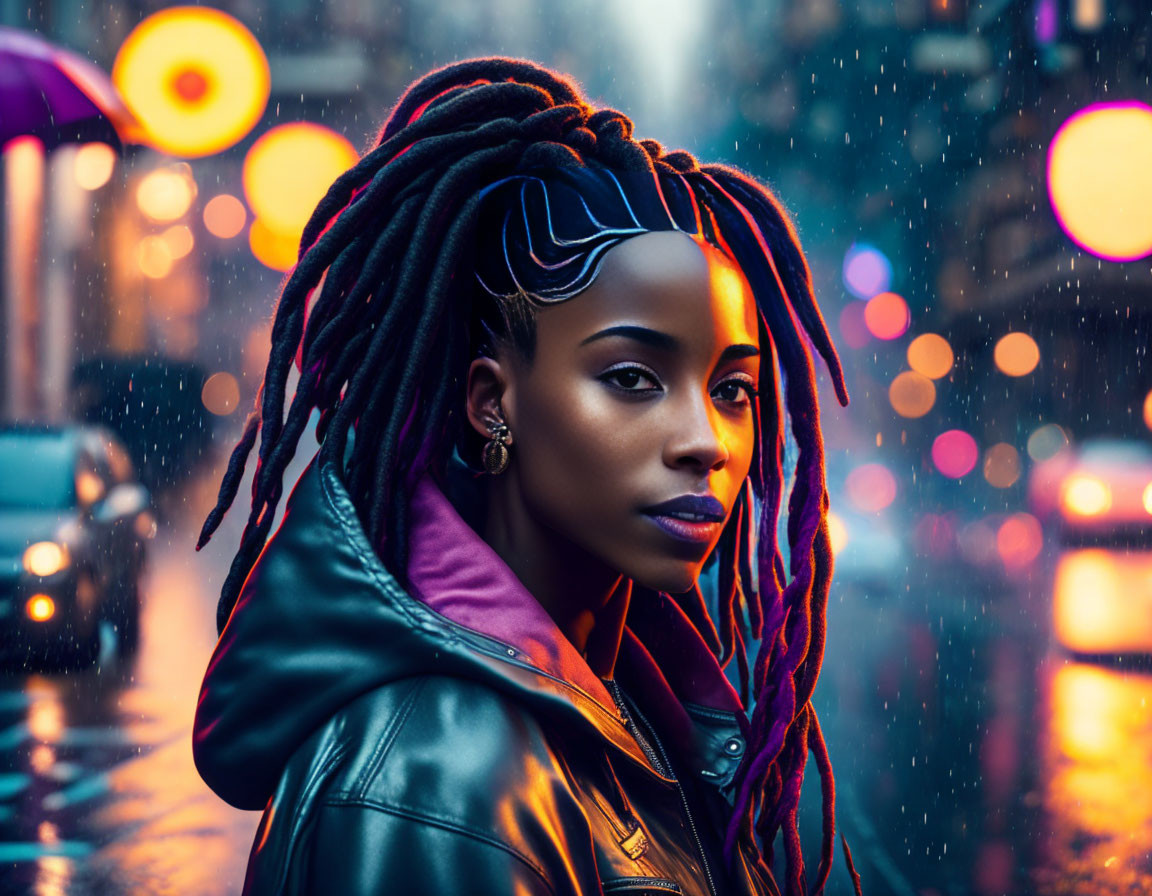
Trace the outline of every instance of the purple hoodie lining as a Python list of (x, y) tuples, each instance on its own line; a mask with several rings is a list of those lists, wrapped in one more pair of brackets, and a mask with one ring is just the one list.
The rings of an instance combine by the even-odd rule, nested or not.
[[(545, 673), (574, 684), (608, 708), (615, 705), (607, 689), (537, 601), (489, 545), (464, 521), (433, 478), (426, 473), (418, 480), (411, 496), (408, 574), (414, 596), (433, 611), (462, 626), (514, 647)], [(621, 654), (630, 673), (634, 673), (640, 690), (657, 705), (685, 701), (728, 712), (742, 712), (740, 700), (698, 632), (673, 600), (654, 592), (634, 588)], [(684, 723), (692, 724), (680, 706), (680, 711)]]

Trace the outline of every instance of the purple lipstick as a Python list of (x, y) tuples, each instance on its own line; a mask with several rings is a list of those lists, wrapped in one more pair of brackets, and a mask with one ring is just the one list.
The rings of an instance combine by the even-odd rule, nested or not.
[(680, 540), (699, 544), (708, 542), (717, 536), (725, 517), (723, 505), (714, 496), (689, 495), (681, 496), (643, 510), (662, 530)]

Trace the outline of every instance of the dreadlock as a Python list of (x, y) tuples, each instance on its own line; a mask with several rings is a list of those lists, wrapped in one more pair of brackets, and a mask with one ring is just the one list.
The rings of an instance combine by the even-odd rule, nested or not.
[[(272, 329), (272, 348), (263, 382), (196, 546), (206, 544), (233, 502), (257, 435), (261, 435), (250, 512), (218, 602), (217, 627), (222, 631), (270, 530), (283, 488), (282, 477), (314, 408), (319, 411), (320, 462), (339, 463), (356, 509), (386, 568), (406, 585), (408, 490), (421, 470), (442, 467), (464, 429), (457, 408), (475, 340), (474, 290), (454, 273), (474, 269), (481, 197), (491, 185), (525, 171), (598, 165), (610, 171), (640, 173), (688, 192), (708, 218), (707, 237), (736, 261), (750, 282), (759, 310), (764, 390), (754, 406), (756, 447), (749, 479), (717, 546), (719, 618), (713, 621), (698, 588), (674, 597), (723, 666), (736, 659), (741, 700), (754, 711), (740, 720), (749, 744), (734, 779), (735, 803), (723, 846), (728, 862), (743, 843), (779, 894), (771, 868), (778, 834), (784, 847), (785, 894), (808, 893), (796, 818), (804, 769), (811, 750), (821, 779), (823, 832), (814, 893), (822, 893), (831, 868), (834, 838), (834, 783), (826, 746), (811, 700), (824, 654), (826, 606), (833, 563), (827, 521), (828, 500), (814, 366), (805, 336), (822, 356), (841, 405), (848, 400), (840, 363), (815, 300), (810, 271), (789, 215), (768, 188), (726, 165), (701, 165), (686, 151), (667, 152), (654, 140), (633, 140), (631, 120), (613, 109), (593, 109), (572, 81), (524, 60), (489, 58), (451, 64), (414, 83), (397, 103), (370, 151), (331, 186), (303, 231), (297, 263), (282, 290)], [(784, 482), (785, 413), (799, 451), (787, 517), (788, 571), (776, 536)], [(492, 326), (527, 355), (532, 354), (530, 314), (504, 302)], [(285, 417), (287, 377), (299, 352), (301, 375)], [(751, 669), (746, 651), (751, 638), (761, 642)], [(860, 884), (843, 843), (857, 892)]]

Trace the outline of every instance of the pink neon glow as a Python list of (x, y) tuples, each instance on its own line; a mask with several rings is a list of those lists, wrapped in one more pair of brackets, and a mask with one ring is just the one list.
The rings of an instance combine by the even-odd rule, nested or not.
[(1037, 42), (1044, 44), (1048, 44), (1055, 40), (1057, 34), (1058, 16), (1056, 0), (1037, 0), (1035, 7), (1034, 20), (1034, 31)]
[(858, 466), (849, 473), (846, 480), (846, 491), (851, 502), (860, 510), (867, 513), (879, 512), (890, 505), (896, 497), (897, 486), (895, 477), (885, 466), (875, 463), (869, 463)]
[(976, 465), (979, 454), (976, 442), (972, 436), (961, 430), (955, 429), (941, 434), (934, 440), (931, 453), (934, 464), (943, 475), (958, 479), (970, 472)]

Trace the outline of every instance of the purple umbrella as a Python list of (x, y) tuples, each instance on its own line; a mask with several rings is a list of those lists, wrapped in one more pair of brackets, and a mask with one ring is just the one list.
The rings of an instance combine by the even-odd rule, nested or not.
[(16, 137), (29, 135), (39, 138), (47, 152), (63, 143), (101, 141), (120, 149), (122, 140), (137, 142), (140, 127), (120, 98), (108, 76), (93, 64), (28, 32), (0, 26), (0, 147)]

